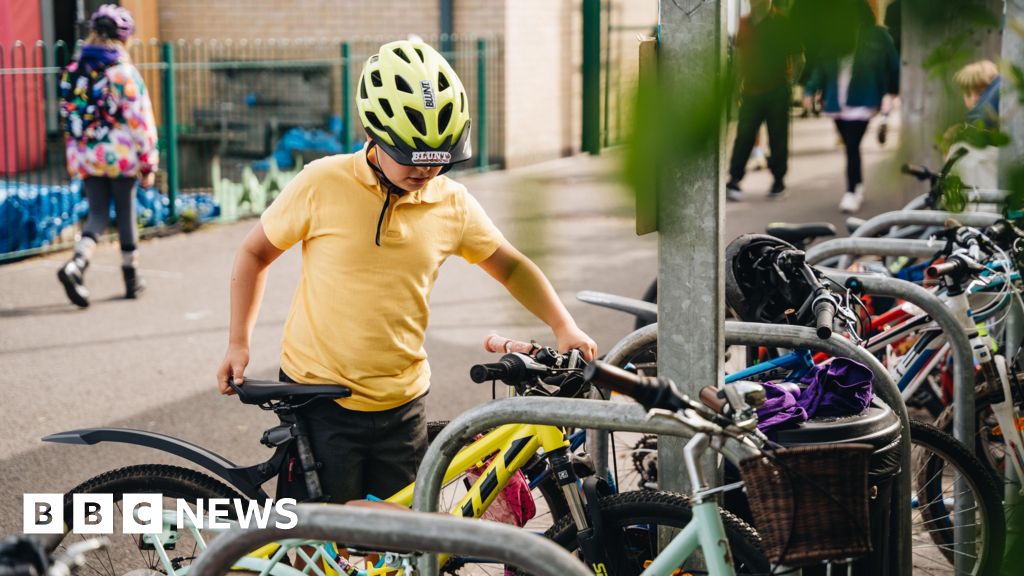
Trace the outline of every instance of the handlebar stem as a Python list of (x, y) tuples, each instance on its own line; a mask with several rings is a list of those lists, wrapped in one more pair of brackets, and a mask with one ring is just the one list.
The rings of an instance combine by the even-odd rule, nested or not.
[(691, 494), (691, 499), (694, 504), (700, 504), (703, 500), (700, 494), (708, 488), (708, 484), (704, 478), (700, 460), (710, 445), (711, 436), (701, 432), (694, 435), (685, 445), (683, 451), (685, 468), (686, 468), (689, 479)]

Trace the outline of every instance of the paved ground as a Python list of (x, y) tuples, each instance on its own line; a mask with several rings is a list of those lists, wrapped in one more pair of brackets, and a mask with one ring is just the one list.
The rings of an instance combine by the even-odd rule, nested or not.
[[(117, 426), (140, 428), (171, 434), (206, 446), (237, 462), (255, 462), (270, 455), (257, 441), (274, 418), (216, 393), (214, 374), (226, 346), (229, 270), (237, 247), (252, 221), (144, 242), (141, 265), (151, 288), (139, 301), (122, 301), (117, 246), (102, 245), (87, 276), (96, 304), (84, 311), (69, 306), (54, 274), (65, 253), (0, 267), (0, 516), (0, 535), (20, 530), (21, 495), (26, 492), (63, 492), (93, 475), (122, 465), (175, 460), (149, 451), (121, 445), (79, 446), (47, 445), (38, 440), (46, 434), (82, 427)], [(634, 236), (632, 200), (614, 179), (617, 155), (613, 152), (599, 158), (575, 157), (517, 171), (475, 175), (463, 179), (508, 237), (543, 267), (582, 326), (605, 350), (630, 329), (631, 321), (623, 316), (577, 304), (573, 294), (583, 288), (639, 296), (656, 271), (656, 238)], [(490, 398), (490, 386), (474, 386), (466, 376), (470, 364), (488, 359), (479, 344), (490, 331), (549, 342), (550, 334), (481, 271), (454, 259), (442, 271), (432, 298), (433, 313), (427, 345), (435, 377), (428, 404), (430, 418), (448, 418)], [(768, 221), (842, 220), (835, 207), (843, 187), (843, 160), (829, 120), (796, 120), (787, 200), (771, 202), (764, 198), (771, 180), (764, 171), (752, 173), (744, 182), (745, 202), (727, 206), (727, 236), (762, 230)], [(293, 250), (274, 265), (254, 339), (250, 377), (270, 378), (276, 376), (280, 334), (300, 265), (299, 252)], [(869, 187), (864, 216), (901, 205), (892, 174), (883, 170), (892, 149), (879, 150), (871, 131), (865, 145), (867, 172), (881, 182)]]

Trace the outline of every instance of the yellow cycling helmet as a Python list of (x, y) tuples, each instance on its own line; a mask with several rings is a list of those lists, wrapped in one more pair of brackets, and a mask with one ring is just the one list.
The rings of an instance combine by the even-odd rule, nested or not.
[(415, 39), (386, 43), (365, 64), (358, 87), (357, 106), (361, 122), (368, 135), (397, 162), (408, 165), (446, 166), (469, 159), (472, 155), (470, 136), (470, 120), (466, 93), (458, 76), (442, 55), (426, 43)]

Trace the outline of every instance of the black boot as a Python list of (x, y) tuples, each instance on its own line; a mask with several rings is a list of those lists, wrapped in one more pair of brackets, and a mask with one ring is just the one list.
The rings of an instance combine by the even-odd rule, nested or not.
[(134, 266), (122, 266), (122, 271), (124, 279), (126, 291), (126, 298), (130, 299), (134, 299), (145, 290), (146, 284), (142, 278), (138, 275), (137, 270)]
[(89, 293), (84, 284), (84, 273), (89, 263), (80, 255), (76, 255), (71, 259), (58, 271), (58, 277), (65, 289), (67, 295), (71, 302), (80, 307), (84, 308), (89, 306)]

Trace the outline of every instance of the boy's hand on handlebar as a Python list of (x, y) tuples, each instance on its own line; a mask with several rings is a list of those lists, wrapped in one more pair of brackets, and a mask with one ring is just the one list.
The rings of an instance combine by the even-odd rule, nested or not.
[(579, 349), (583, 354), (584, 358), (587, 362), (591, 362), (597, 355), (597, 346), (594, 340), (576, 326), (573, 325), (554, 331), (559, 352), (565, 353), (573, 349)]
[(234, 384), (239, 385), (243, 382), (244, 375), (244, 371), (249, 361), (249, 349), (237, 346), (229, 346), (227, 353), (218, 370), (217, 377), (219, 393), (226, 395), (231, 395), (235, 394), (234, 390), (229, 386), (229, 378), (233, 378)]

